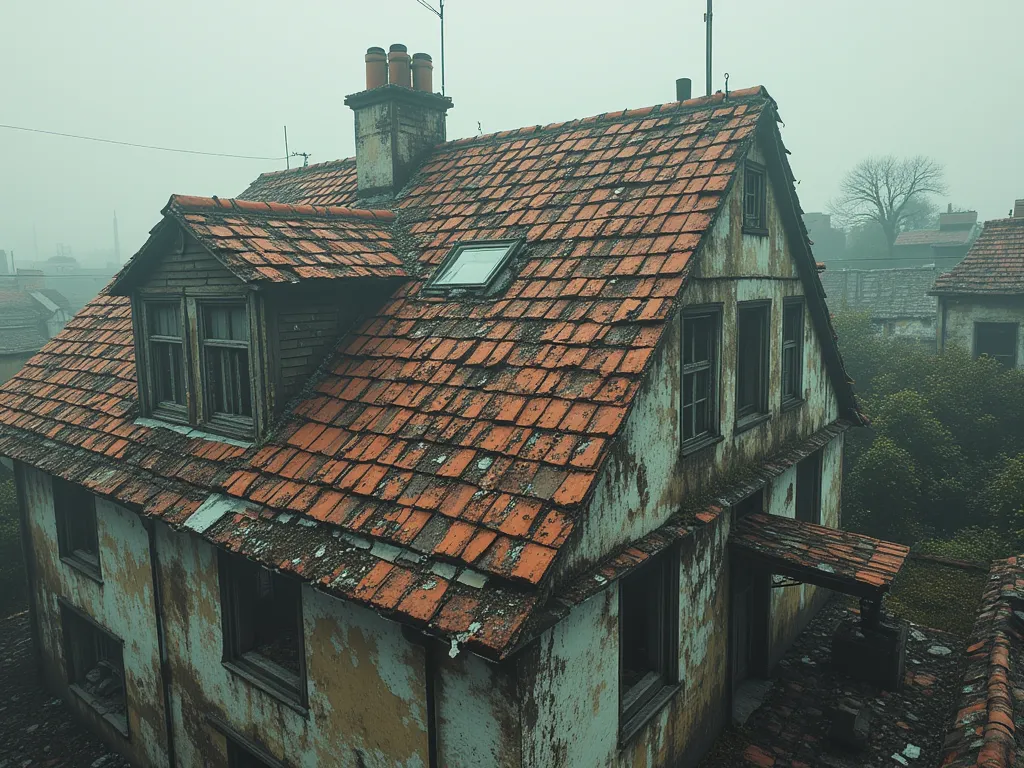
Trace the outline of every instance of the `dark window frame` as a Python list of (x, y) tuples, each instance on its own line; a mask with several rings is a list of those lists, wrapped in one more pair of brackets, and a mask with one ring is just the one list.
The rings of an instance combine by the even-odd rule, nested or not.
[[(682, 315), (680, 334), (680, 428), (681, 444), (684, 454), (694, 451), (718, 441), (721, 435), (720, 393), (721, 367), (722, 305), (707, 305), (687, 309)], [(690, 331), (698, 331), (697, 321), (707, 321), (709, 336), (706, 344), (708, 355), (706, 359), (687, 361), (688, 353), (697, 349), (695, 341), (690, 335)], [(702, 426), (697, 409), (700, 402), (705, 402), (705, 417)], [(706, 374), (706, 383), (704, 387), (699, 386), (700, 374)], [(697, 395), (704, 395), (703, 400)], [(698, 431), (699, 426), (705, 427)]]
[[(770, 370), (772, 307), (772, 300), (755, 300), (737, 303), (736, 379), (735, 422), (738, 427), (751, 426), (769, 415), (770, 405), (769, 398), (770, 388), (769, 384)], [(749, 315), (754, 313), (763, 314), (760, 333), (754, 402), (744, 403), (746, 378), (751, 372), (745, 370), (746, 364), (745, 358), (746, 350), (743, 336), (744, 326), (744, 315)]]
[(818, 525), (822, 525), (823, 457), (823, 451), (819, 449), (798, 462), (796, 468), (795, 519)]
[[(124, 737), (129, 737), (127, 678), (124, 662), (124, 641), (90, 616), (63, 598), (58, 598), (60, 615), (65, 677), (69, 690), (85, 702)], [(88, 673), (81, 668), (89, 665), (90, 671), (102, 665), (112, 669), (121, 681), (121, 712), (112, 712), (98, 693), (87, 690), (85, 677)], [(110, 654), (104, 653), (116, 647), (117, 659), (111, 664)], [(91, 633), (91, 637), (82, 637), (86, 632)], [(92, 658), (91, 663), (85, 663), (88, 658)]]
[(225, 738), (228, 756), (228, 768), (246, 768), (246, 761), (254, 760), (268, 768), (287, 768), (286, 764), (275, 757), (262, 746), (239, 732), (228, 724), (225, 720), (214, 714), (206, 714), (206, 721)]
[[(802, 297), (785, 299), (783, 303), (781, 361), (781, 395), (783, 405), (795, 405), (803, 402), (804, 335), (806, 331), (805, 320), (805, 303)], [(787, 338), (787, 323), (792, 312), (798, 315), (795, 338)], [(792, 360), (792, 369), (788, 370), (788, 360)]]
[[(672, 546), (620, 580), (619, 585), (619, 707), (620, 743), (624, 742), (640, 730), (645, 723), (658, 712), (679, 688), (678, 656), (679, 652), (679, 547)], [(630, 593), (638, 590), (647, 596), (653, 583), (660, 592), (650, 601), (658, 606), (659, 614), (645, 630), (646, 639), (649, 643), (653, 634), (655, 643), (653, 666), (638, 680), (628, 687), (624, 681), (627, 657), (633, 653), (627, 646), (626, 627), (630, 611), (625, 607), (636, 608), (641, 601), (634, 600)]]
[[(200, 417), (197, 421), (200, 427), (227, 436), (245, 439), (254, 437), (257, 396), (253, 366), (254, 359), (249, 304), (245, 299), (218, 298), (196, 299), (198, 361), (197, 366), (199, 379), (202, 383), (203, 400)], [(246, 370), (249, 402), (250, 415), (222, 413), (215, 410), (214, 401), (216, 394), (208, 361), (210, 350), (244, 350), (246, 357)], [(240, 308), (245, 312), (246, 336), (244, 340), (208, 338), (206, 331), (206, 318), (211, 309)]]
[[(51, 486), (54, 514), (57, 532), (58, 553), (61, 561), (76, 568), (94, 580), (102, 582), (102, 561), (100, 553), (96, 512), (96, 497), (86, 489), (51, 475)], [(81, 547), (83, 543), (93, 548)]]
[[(1020, 327), (1020, 323), (1008, 322), (974, 321), (973, 326), (973, 357), (977, 359), (984, 354), (999, 362), (1008, 368), (1012, 369), (1016, 368), (1018, 361), (1018, 355)], [(995, 326), (1000, 326), (1002, 331), (1008, 331), (1012, 326), (1013, 334), (1013, 344), (1011, 354), (992, 354), (987, 351), (979, 351), (979, 345), (980, 331)]]
[(745, 234), (768, 235), (767, 214), (768, 181), (767, 168), (761, 164), (747, 159), (744, 164), (744, 176), (742, 205), (743, 217), (743, 224), (742, 229)]
[[(146, 296), (142, 298), (143, 317), (142, 328), (142, 335), (146, 385), (144, 401), (147, 405), (147, 412), (155, 418), (173, 423), (190, 424), (190, 404), (192, 397), (192, 381), (187, 326), (187, 310), (183, 297)], [(154, 345), (180, 344), (184, 395), (184, 404), (158, 400), (157, 391), (158, 387), (157, 356), (153, 346)], [(153, 309), (160, 305), (177, 305), (179, 315), (180, 333), (179, 337), (174, 337), (152, 333)]]
[[(305, 641), (303, 621), (301, 581), (278, 573), (246, 559), (240, 555), (219, 551), (218, 556), (218, 573), (221, 595), (223, 647), (222, 663), (231, 670), (304, 715), (308, 713), (308, 684), (305, 655)], [(289, 670), (250, 647), (245, 636), (255, 632), (245, 625), (251, 625), (252, 619), (244, 614), (245, 609), (239, 595), (239, 581), (245, 576), (245, 572), (265, 574), (272, 585), (285, 584), (294, 591), (295, 612), (294, 617), (297, 644), (297, 671)]]
[[(422, 289), (423, 295), (444, 295), (453, 292), (485, 293), (496, 283), (509, 263), (521, 250), (525, 242), (524, 238), (509, 239), (457, 241), (435, 270), (431, 278)], [(506, 251), (496, 264), (487, 279), (483, 283), (469, 284), (448, 284), (440, 282), (448, 270), (467, 249), (506, 247)]]

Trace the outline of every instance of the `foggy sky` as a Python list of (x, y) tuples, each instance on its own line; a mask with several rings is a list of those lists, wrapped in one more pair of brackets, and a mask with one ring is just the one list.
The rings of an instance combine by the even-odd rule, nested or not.
[[(2, 74), (0, 78), (0, 123), (215, 152), (283, 157), (282, 125), (288, 125), (291, 150), (310, 152), (314, 163), (353, 155), (353, 117), (342, 99), (364, 86), (363, 54), (368, 46), (400, 42), (435, 56), (435, 88), (441, 87), (437, 20), (413, 0), (181, 0), (171, 3), (107, 0), (92, 4), (69, 0), (0, 3)], [(1017, 0), (860, 0), (715, 0), (715, 90), (721, 89), (728, 70), (731, 90), (762, 83), (777, 100), (804, 210), (824, 210), (843, 172), (865, 156), (883, 153), (929, 155), (946, 165), (950, 194), (940, 202), (978, 209), (982, 220), (1006, 216), (1016, 197), (1024, 197), (1024, 80), (1019, 35), (1024, 26), (1024, 4)], [(672, 101), (676, 77), (693, 77), (695, 96), (704, 93), (704, 0), (632, 0), (613, 4), (557, 0), (447, 0), (447, 92), (456, 105), (449, 115), (449, 138), (490, 132)], [(171, 193), (236, 196), (261, 172), (284, 167), (284, 162), (195, 157), (0, 130), (0, 247), (31, 260), (36, 225), (40, 258), (52, 256), (57, 242), (70, 243), (79, 258), (94, 249), (112, 249), (111, 217), (117, 209), (123, 260), (139, 249)]]

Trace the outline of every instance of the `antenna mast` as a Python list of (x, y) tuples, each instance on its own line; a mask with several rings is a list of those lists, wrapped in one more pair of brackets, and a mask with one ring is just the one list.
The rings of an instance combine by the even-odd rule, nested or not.
[(713, 0), (707, 0), (707, 9), (705, 14), (706, 30), (706, 95), (711, 97), (713, 88), (712, 81), (712, 49), (713, 41), (712, 32), (713, 10)]
[(285, 149), (286, 169), (290, 169), (290, 156), (288, 144), (287, 126), (284, 126), (284, 139)]
[(440, 51), (442, 95), (446, 94), (445, 85), (445, 29), (444, 6), (444, 0), (438, 0), (439, 4), (439, 8), (435, 8), (430, 3), (425, 0), (416, 0), (416, 2), (439, 18), (440, 22)]

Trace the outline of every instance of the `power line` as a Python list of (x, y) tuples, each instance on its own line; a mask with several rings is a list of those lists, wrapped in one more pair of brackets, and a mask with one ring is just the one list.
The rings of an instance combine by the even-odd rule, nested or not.
[(63, 137), (109, 144), (167, 152), (206, 156), (253, 160), (279, 161), (286, 158), (278, 157), (253, 156), (214, 152), (209, 152), (185, 149), (164, 147), (74, 134), (4, 124), (0, 124), (0, 128), (5, 129)]

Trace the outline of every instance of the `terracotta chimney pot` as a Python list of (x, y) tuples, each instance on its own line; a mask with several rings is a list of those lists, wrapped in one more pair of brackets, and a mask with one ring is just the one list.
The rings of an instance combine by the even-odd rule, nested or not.
[(388, 71), (387, 56), (383, 48), (379, 47), (369, 47), (365, 56), (366, 70), (366, 90), (371, 90), (386, 85), (388, 81)]
[(410, 57), (407, 51), (407, 46), (400, 44), (392, 44), (388, 56), (388, 62), (389, 82), (394, 85), (397, 85), (408, 88), (412, 88), (410, 62)]
[(411, 64), (413, 85), (414, 90), (432, 93), (432, 70), (433, 68), (431, 56), (425, 53), (417, 53), (413, 55)]

